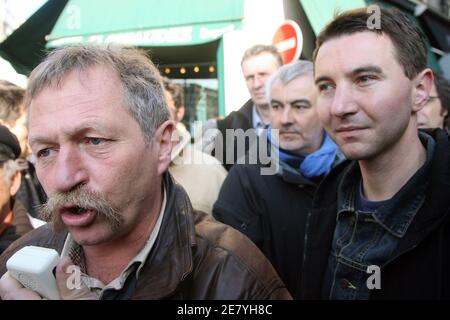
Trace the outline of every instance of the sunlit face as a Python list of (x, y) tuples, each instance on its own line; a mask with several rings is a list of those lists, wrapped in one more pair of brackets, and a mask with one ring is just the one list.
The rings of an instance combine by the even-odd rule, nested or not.
[(409, 136), (417, 134), (415, 120), (412, 116), (413, 110), (413, 82), (405, 76), (403, 69), (394, 55), (394, 47), (390, 39), (384, 35), (379, 35), (372, 32), (361, 32), (342, 36), (327, 41), (320, 47), (315, 63), (315, 79), (319, 91), (317, 105), (320, 120), (326, 129), (339, 146), (348, 159), (371, 159), (388, 150), (398, 143), (404, 143), (403, 137), (408, 128)]
[(82, 245), (96, 245), (116, 240), (134, 232), (148, 221), (149, 211), (155, 207), (156, 200), (161, 191), (161, 176), (169, 163), (162, 163), (159, 157), (159, 145), (154, 139), (152, 144), (147, 144), (137, 122), (124, 107), (124, 90), (117, 75), (105, 67), (95, 66), (80, 74), (76, 72), (67, 73), (59, 87), (45, 87), (30, 103), (29, 133), (30, 145), (37, 158), (36, 169), (38, 177), (48, 195), (67, 192), (79, 188), (99, 193), (116, 209), (121, 217), (121, 223), (117, 230), (112, 230), (105, 219), (94, 210), (89, 209), (77, 211), (68, 205), (53, 213), (61, 216), (62, 221), (70, 231), (75, 241)]
[(417, 116), (418, 128), (444, 128), (444, 120), (448, 113), (448, 111), (444, 109), (439, 98), (434, 82), (430, 93), (430, 97), (428, 101), (422, 109), (418, 112)]
[[(11, 192), (10, 187), (11, 187), (11, 183), (7, 181), (4, 173), (3, 164), (0, 164), (0, 216), (1, 218), (3, 212), (2, 212), (4, 208), (9, 208), (9, 204), (11, 196)], [(0, 221), (1, 224), (4, 221)]]
[(170, 120), (177, 121), (177, 109), (171, 93), (169, 91), (165, 90), (164, 90), (166, 101), (168, 107), (170, 112), (171, 118), (172, 119)]
[(312, 73), (295, 78), (286, 84), (284, 84), (278, 79), (273, 85), (271, 91), (270, 111), (271, 125), (273, 129), (279, 129), (279, 143), (281, 148), (296, 154), (302, 155), (311, 153), (320, 148), (323, 138), (323, 129), (319, 121), (316, 106), (316, 90)]
[(10, 214), (12, 210), (11, 203), (11, 199), (17, 192), (20, 186), (21, 176), (19, 172), (14, 168), (16, 166), (11, 166), (11, 162), (14, 160), (8, 160), (0, 162), (0, 224), (4, 222), (6, 217)]
[(246, 84), (252, 100), (254, 104), (259, 105), (267, 105), (268, 101), (265, 92), (265, 84), (270, 75), (276, 71), (279, 66), (276, 59), (272, 54), (267, 52), (264, 52), (258, 55), (253, 56), (243, 61), (242, 65), (242, 69)]

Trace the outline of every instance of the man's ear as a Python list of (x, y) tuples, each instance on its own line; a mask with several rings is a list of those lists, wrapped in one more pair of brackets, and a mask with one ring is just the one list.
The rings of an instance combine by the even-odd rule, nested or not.
[(10, 194), (12, 196), (14, 196), (18, 191), (20, 187), (21, 183), (21, 172), (19, 171), (17, 171), (11, 179)]
[(434, 78), (432, 70), (428, 68), (426, 68), (416, 76), (413, 80), (413, 85), (412, 100), (413, 104), (412, 109), (412, 113), (416, 113), (424, 107), (427, 102), (428, 102), (433, 81)]
[(171, 154), (173, 146), (172, 137), (173, 133), (175, 129), (175, 125), (172, 120), (168, 120), (161, 124), (158, 128), (155, 133), (154, 141), (157, 145), (158, 159), (158, 174), (162, 174), (166, 171), (169, 166), (171, 162)]

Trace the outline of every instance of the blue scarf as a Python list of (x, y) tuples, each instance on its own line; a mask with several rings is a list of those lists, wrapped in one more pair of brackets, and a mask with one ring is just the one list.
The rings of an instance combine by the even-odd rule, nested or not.
[[(282, 161), (295, 168), (301, 172), (303, 176), (307, 177), (307, 178), (323, 176), (329, 173), (335, 160), (337, 151), (338, 150), (337, 146), (326, 133), (322, 144), (320, 148), (314, 152), (305, 156), (292, 154), (280, 148), (278, 149), (279, 157)], [(278, 142), (273, 139), (271, 128), (269, 129), (268, 136), (272, 144), (278, 147)]]

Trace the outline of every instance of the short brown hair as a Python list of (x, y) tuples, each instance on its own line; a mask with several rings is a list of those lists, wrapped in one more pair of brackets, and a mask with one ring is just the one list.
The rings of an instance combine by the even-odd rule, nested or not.
[(257, 56), (263, 53), (269, 53), (273, 55), (278, 64), (278, 66), (282, 66), (283, 65), (283, 61), (281, 56), (278, 50), (275, 46), (269, 45), (263, 45), (259, 44), (253, 46), (246, 50), (243, 56), (241, 62), (241, 66), (243, 62), (252, 57)]
[(8, 81), (4, 80), (0, 80), (0, 120), (10, 126), (14, 126), (16, 122), (22, 115), (25, 111), (24, 100), (25, 93), (25, 89), (22, 88)]
[(174, 104), (177, 110), (181, 107), (184, 106), (184, 91), (183, 87), (179, 84), (175, 83), (170, 79), (164, 76), (163, 77), (163, 83), (165, 90), (169, 92), (171, 95), (174, 102)]
[(410, 80), (427, 67), (427, 55), (426, 38), (421, 29), (417, 26), (402, 12), (395, 8), (380, 8), (381, 16), (381, 28), (377, 28), (369, 29), (368, 24), (372, 16), (372, 12), (368, 12), (368, 8), (362, 8), (344, 12), (336, 16), (320, 33), (316, 41), (316, 46), (313, 56), (313, 61), (315, 62), (318, 52), (322, 44), (329, 40), (345, 35), (349, 35), (360, 32), (373, 32), (380, 35), (384, 34), (388, 36), (392, 42), (395, 49), (395, 55), (398, 61), (403, 68), (406, 75)]

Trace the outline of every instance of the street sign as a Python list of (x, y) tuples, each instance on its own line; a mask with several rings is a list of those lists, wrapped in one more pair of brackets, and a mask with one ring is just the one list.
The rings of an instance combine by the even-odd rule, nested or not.
[(278, 49), (282, 57), (284, 65), (285, 64), (289, 63), (299, 58), (302, 50), (303, 41), (303, 37), (300, 28), (296, 22), (291, 20), (286, 20), (276, 31), (274, 35), (272, 40), (272, 44)]

